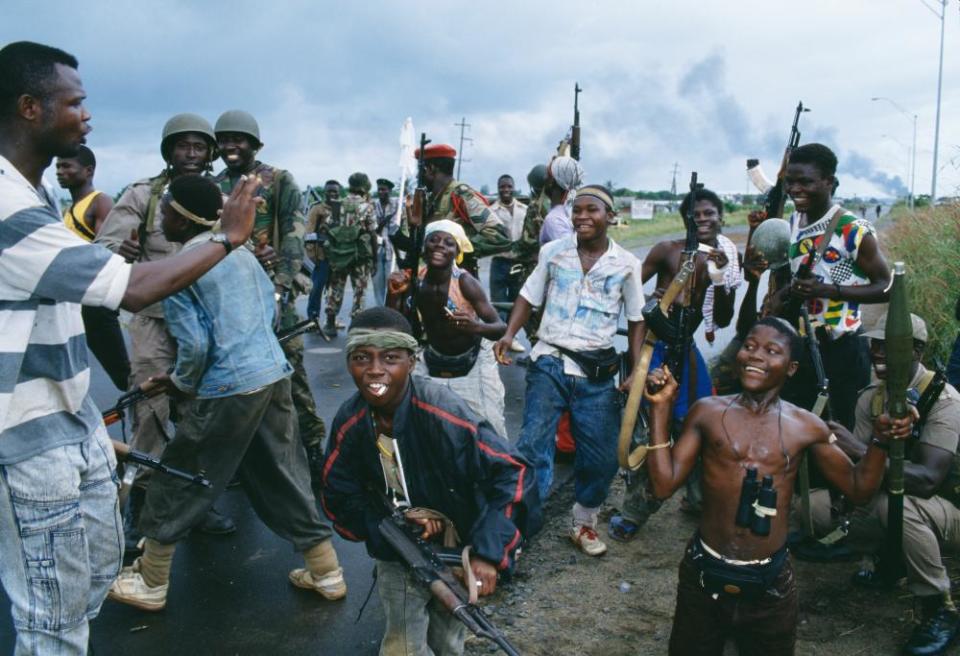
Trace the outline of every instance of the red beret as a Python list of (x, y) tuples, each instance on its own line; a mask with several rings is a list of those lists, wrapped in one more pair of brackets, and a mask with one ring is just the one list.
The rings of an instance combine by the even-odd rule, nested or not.
[[(455, 149), (451, 146), (446, 144), (431, 144), (426, 147), (425, 150), (423, 159), (427, 160), (435, 158), (448, 158), (455, 159), (457, 154)], [(414, 154), (415, 158), (420, 159), (420, 149), (417, 148)]]

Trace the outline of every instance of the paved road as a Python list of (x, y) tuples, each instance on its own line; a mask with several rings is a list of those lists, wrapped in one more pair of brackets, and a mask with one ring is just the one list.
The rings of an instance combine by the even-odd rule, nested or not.
[[(315, 594), (292, 588), (285, 578), (289, 569), (303, 565), (288, 543), (270, 533), (256, 517), (240, 489), (230, 489), (217, 506), (236, 520), (239, 529), (234, 535), (216, 538), (195, 534), (177, 546), (167, 609), (160, 613), (146, 613), (108, 600), (92, 626), (93, 644), (98, 654), (136, 654), (140, 656), (166, 656), (170, 654), (314, 654), (363, 656), (376, 654), (383, 620), (379, 601), (375, 593), (359, 621), (356, 616), (372, 584), (372, 563), (362, 546), (335, 538), (349, 589), (347, 600), (327, 603)], [(341, 404), (355, 389), (343, 366), (343, 335), (329, 344), (313, 334), (306, 337), (306, 366), (322, 415), (329, 424)], [(523, 402), (523, 370), (515, 365), (501, 370), (506, 389), (507, 427), (512, 439), (518, 438)], [(93, 358), (92, 395), (101, 408), (110, 406), (118, 394)], [(0, 593), (0, 654), (12, 653), (13, 633), (6, 596)], [(699, 340), (707, 358), (719, 352), (719, 346), (709, 347)], [(720, 332), (716, 344), (723, 345), (729, 337)], [(569, 475), (560, 470), (557, 479), (561, 482)], [(637, 256), (644, 257), (646, 249), (636, 249)], [(625, 339), (618, 338), (620, 349), (625, 348)], [(350, 292), (343, 307), (350, 308)]]

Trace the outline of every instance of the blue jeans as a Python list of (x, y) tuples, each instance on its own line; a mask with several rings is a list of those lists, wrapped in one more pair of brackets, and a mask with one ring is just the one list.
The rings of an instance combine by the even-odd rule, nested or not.
[(387, 290), (387, 278), (390, 272), (392, 255), (392, 251), (388, 253), (382, 244), (378, 247), (377, 258), (377, 269), (372, 278), (374, 292), (375, 306), (381, 306), (385, 305)]
[(88, 620), (96, 617), (110, 585), (120, 571), (123, 537), (117, 497), (116, 459), (103, 425), (82, 443), (54, 448), (15, 464), (0, 466), (0, 579), (12, 605), (13, 622), (17, 633), (14, 654), (83, 655), (87, 653), (89, 631)]
[[(491, 259), (491, 264), (489, 277), (490, 295), (491, 302), (514, 302), (519, 293), (524, 281), (521, 274), (511, 275), (510, 272), (516, 261), (496, 256)], [(509, 310), (498, 309), (497, 311), (503, 320), (507, 320), (510, 314)]]
[(575, 499), (582, 507), (591, 508), (599, 507), (606, 497), (611, 482), (617, 471), (617, 440), (621, 413), (617, 391), (613, 379), (603, 382), (593, 382), (583, 377), (567, 375), (563, 371), (563, 362), (554, 356), (540, 356), (528, 366), (523, 421), (518, 447), (521, 453), (534, 465), (541, 499), (546, 499), (552, 483), (556, 432), (561, 413), (569, 410), (571, 417), (571, 427), (576, 444), (574, 465)]
[(308, 318), (318, 317), (320, 313), (323, 294), (329, 275), (329, 265), (325, 259), (316, 263), (311, 276), (312, 286), (308, 299), (307, 308), (307, 314)]

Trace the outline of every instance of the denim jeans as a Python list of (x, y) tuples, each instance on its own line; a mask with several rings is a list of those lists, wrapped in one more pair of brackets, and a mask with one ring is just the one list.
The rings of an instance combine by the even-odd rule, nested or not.
[(461, 656), (464, 650), (465, 626), (444, 608), (438, 600), (399, 563), (376, 560), (376, 571), (378, 591), (385, 617), (385, 633), (380, 645), (379, 656)]
[(571, 417), (571, 427), (576, 443), (574, 466), (575, 499), (582, 507), (593, 508), (600, 506), (606, 497), (611, 482), (617, 471), (617, 440), (621, 413), (617, 391), (613, 379), (603, 382), (593, 382), (583, 377), (564, 374), (562, 360), (552, 356), (541, 356), (529, 365), (526, 378), (527, 384), (522, 428), (518, 449), (534, 465), (541, 499), (546, 499), (552, 483), (556, 430), (561, 414), (569, 409)]
[(391, 262), (393, 255), (392, 250), (388, 252), (386, 248), (381, 244), (378, 249), (377, 256), (377, 270), (372, 276), (375, 305), (380, 306), (385, 305), (387, 290), (387, 278), (391, 271)]
[(88, 620), (96, 617), (110, 585), (120, 571), (123, 537), (117, 498), (116, 460), (103, 425), (82, 443), (54, 448), (15, 464), (0, 466), (0, 579), (11, 601), (16, 637), (15, 655), (86, 655), (88, 646)]
[[(489, 280), (491, 302), (515, 302), (524, 281), (522, 274), (511, 275), (510, 271), (517, 262), (510, 259), (499, 257), (492, 257), (491, 262)], [(510, 314), (510, 310), (497, 309), (501, 317), (505, 322)]]
[(326, 260), (320, 260), (316, 263), (311, 276), (312, 282), (312, 287), (308, 298), (307, 309), (307, 316), (311, 318), (318, 317), (320, 313), (323, 294), (329, 275), (329, 266)]

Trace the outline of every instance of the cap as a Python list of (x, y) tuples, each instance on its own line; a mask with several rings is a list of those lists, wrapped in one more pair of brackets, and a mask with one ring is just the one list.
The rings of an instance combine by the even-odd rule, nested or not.
[(377, 187), (382, 186), (387, 187), (392, 190), (396, 185), (390, 180), (384, 178), (380, 178), (376, 180)]
[[(424, 150), (424, 154), (423, 159), (427, 160), (437, 158), (448, 158), (455, 159), (457, 152), (452, 146), (445, 144), (430, 144)], [(418, 159), (420, 159), (420, 150), (418, 147), (413, 154)]]
[[(912, 335), (915, 340), (926, 342), (928, 341), (928, 334), (926, 325), (924, 320), (918, 316), (911, 313)], [(865, 336), (872, 339), (877, 339), (881, 340), (885, 339), (885, 327), (888, 313), (884, 313), (878, 321), (874, 330), (865, 333)]]

